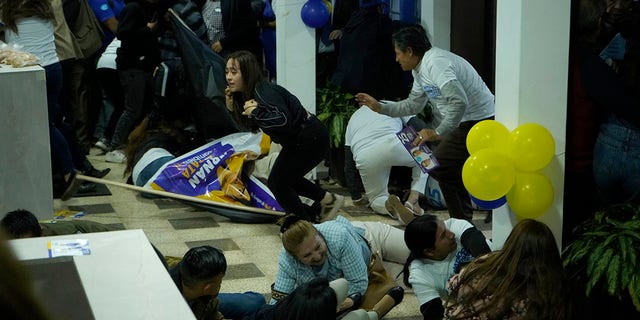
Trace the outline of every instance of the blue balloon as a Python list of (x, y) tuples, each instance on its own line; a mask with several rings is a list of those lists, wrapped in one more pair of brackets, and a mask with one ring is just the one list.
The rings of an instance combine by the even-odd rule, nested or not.
[(330, 17), (329, 9), (325, 3), (321, 0), (310, 0), (304, 4), (301, 11), (301, 17), (304, 23), (309, 27), (314, 28), (318, 28), (324, 26), (328, 21)]
[(506, 196), (504, 196), (495, 200), (487, 200), (489, 201), (481, 200), (476, 198), (472, 195), (470, 195), (471, 200), (481, 209), (487, 210), (499, 208), (507, 202)]

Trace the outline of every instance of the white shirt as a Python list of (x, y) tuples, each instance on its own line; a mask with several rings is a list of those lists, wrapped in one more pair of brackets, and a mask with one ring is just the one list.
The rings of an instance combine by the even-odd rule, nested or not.
[(345, 135), (345, 145), (351, 147), (352, 154), (359, 154), (361, 150), (366, 149), (374, 145), (378, 145), (383, 141), (398, 139), (394, 134), (403, 129), (403, 118), (394, 118), (374, 112), (368, 106), (361, 106), (351, 117), (348, 123)]
[(115, 37), (109, 45), (108, 45), (98, 61), (96, 69), (104, 68), (116, 70), (117, 69), (116, 65), (117, 49), (121, 46), (121, 41), (116, 38)]
[[(474, 68), (463, 58), (448, 51), (433, 47), (424, 54), (421, 61), (412, 71), (414, 82), (409, 97), (399, 102), (382, 104), (382, 113), (392, 116), (405, 116), (419, 113), (424, 108), (427, 98), (436, 106), (437, 110), (433, 110), (437, 119), (443, 118), (436, 131), (440, 135), (445, 134), (454, 128), (457, 128), (460, 122), (485, 119), (495, 114), (495, 98)], [(446, 98), (441, 92), (442, 88), (452, 80), (457, 80), (466, 95), (466, 104), (459, 121), (451, 120), (461, 115), (453, 115), (459, 110), (452, 110), (447, 103)]]
[[(454, 273), (454, 266), (457, 254), (463, 247), (459, 239), (466, 230), (474, 226), (465, 220), (451, 218), (444, 221), (445, 227), (454, 233), (456, 238), (457, 248), (452, 252), (442, 261), (438, 261), (427, 259), (417, 259), (412, 262), (409, 268), (410, 271), (409, 282), (412, 286), (420, 306), (436, 298), (446, 299), (448, 295), (446, 288), (447, 281)], [(487, 244), (492, 247), (491, 243), (487, 239)]]
[(11, 29), (5, 28), (5, 39), (8, 44), (18, 45), (22, 47), (21, 51), (28, 52), (32, 54), (38, 58), (38, 63), (44, 67), (59, 62), (56, 52), (53, 21), (43, 19), (34, 17), (19, 19), (16, 22), (18, 33), (14, 33)]

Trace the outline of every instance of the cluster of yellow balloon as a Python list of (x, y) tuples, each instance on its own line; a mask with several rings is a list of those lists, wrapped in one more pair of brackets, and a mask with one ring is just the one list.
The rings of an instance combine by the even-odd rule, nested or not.
[(531, 123), (524, 124), (518, 127), (511, 132), (502, 124), (494, 120), (486, 120), (478, 123), (471, 129), (467, 137), (466, 145), (470, 155), (463, 166), (462, 175), (463, 182), (473, 201), (483, 209), (494, 209), (503, 205), (506, 201), (516, 215), (525, 218), (537, 218), (546, 212), (553, 202), (553, 187), (548, 177), (539, 172), (550, 163), (554, 156), (555, 148), (554, 139), (548, 130), (539, 124)]

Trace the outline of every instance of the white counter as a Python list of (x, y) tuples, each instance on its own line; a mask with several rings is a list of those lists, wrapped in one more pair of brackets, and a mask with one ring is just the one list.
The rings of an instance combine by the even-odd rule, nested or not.
[(52, 239), (88, 239), (91, 251), (90, 255), (74, 257), (81, 280), (95, 318), (107, 320), (146, 319), (196, 319), (156, 254), (142, 230), (125, 230), (109, 232), (79, 234), (60, 236), (12, 240), (8, 242), (19, 260), (23, 260), (44, 258), (48, 257), (47, 243)]

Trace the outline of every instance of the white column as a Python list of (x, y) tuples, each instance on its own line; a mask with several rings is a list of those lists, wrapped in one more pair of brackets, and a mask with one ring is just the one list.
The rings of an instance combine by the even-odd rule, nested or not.
[(273, 7), (276, 17), (276, 21), (277, 83), (292, 92), (310, 112), (315, 113), (316, 106), (315, 99), (315, 62), (316, 58), (315, 41), (315, 29), (306, 26), (301, 19), (301, 8), (307, 0), (273, 0)]
[[(570, 0), (497, 0), (496, 43), (496, 119), (512, 130), (521, 124), (532, 122), (537, 123), (547, 128), (553, 136), (556, 144), (555, 157), (544, 172), (551, 180), (554, 188), (555, 201), (547, 213), (538, 219), (546, 223), (552, 230), (560, 247), (562, 235), (562, 225), (565, 149), (565, 127), (566, 123), (570, 13)], [(502, 246), (513, 226), (518, 221), (506, 206), (495, 211), (493, 215), (493, 241), (498, 247)]]
[(420, 2), (420, 22), (422, 26), (426, 28), (430, 40), (433, 46), (446, 50), (450, 49), (451, 16), (451, 0), (424, 0)]
[(0, 67), (0, 110), (2, 114), (0, 121), (0, 218), (8, 212), (18, 209), (30, 210), (38, 219), (53, 219), (52, 175), (48, 125), (48, 119), (45, 74), (44, 70), (38, 66), (12, 69)]

